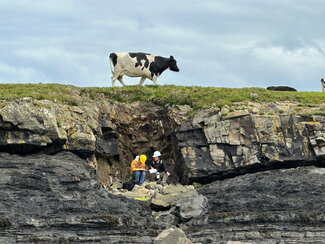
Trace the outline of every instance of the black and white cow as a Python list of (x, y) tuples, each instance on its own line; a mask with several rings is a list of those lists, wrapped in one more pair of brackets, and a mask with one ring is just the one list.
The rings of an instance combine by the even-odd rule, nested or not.
[(322, 92), (325, 92), (325, 78), (322, 78), (321, 81)]
[(123, 75), (126, 75), (130, 77), (141, 77), (139, 85), (143, 84), (146, 78), (147, 78), (153, 81), (154, 85), (157, 83), (157, 78), (168, 68), (173, 71), (178, 72), (179, 68), (177, 67), (177, 63), (173, 56), (166, 58), (150, 54), (140, 53), (116, 52), (118, 53), (111, 53), (109, 56), (111, 66), (112, 76), (112, 86), (114, 86), (116, 80), (119, 80), (122, 85), (125, 86), (125, 84), (123, 81)]

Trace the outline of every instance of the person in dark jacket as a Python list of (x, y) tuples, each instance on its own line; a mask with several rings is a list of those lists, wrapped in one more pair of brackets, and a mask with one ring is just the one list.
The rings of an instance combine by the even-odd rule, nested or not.
[(161, 182), (161, 184), (165, 185), (168, 177), (170, 174), (167, 170), (165, 163), (160, 159), (161, 154), (159, 151), (155, 151), (153, 155), (153, 161), (150, 165), (149, 174), (150, 172), (151, 178), (152, 179), (154, 179), (160, 182)]

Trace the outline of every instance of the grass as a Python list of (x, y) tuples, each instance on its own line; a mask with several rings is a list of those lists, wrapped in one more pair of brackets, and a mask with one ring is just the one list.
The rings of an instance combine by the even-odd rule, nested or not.
[[(68, 85), (52, 84), (0, 84), (0, 100), (10, 100), (25, 97), (31, 97), (34, 99), (45, 99), (73, 105), (77, 105), (88, 99), (96, 101), (105, 100), (111, 102), (132, 102), (136, 101), (151, 102), (158, 105), (174, 104), (177, 105), (189, 105), (194, 109), (207, 108), (212, 106), (219, 107), (226, 105), (230, 105), (236, 102), (250, 101), (259, 102), (273, 102), (282, 101), (297, 102), (302, 105), (307, 106), (311, 106), (325, 102), (325, 93), (319, 92), (299, 92), (277, 91), (270, 91), (263, 88), (223, 88), (209, 87), (187, 86), (176, 86), (172, 85), (156, 86), (149, 85), (145, 86), (139, 86), (113, 87), (103, 88), (95, 87), (81, 88)], [(252, 94), (257, 94), (257, 96), (252, 96)]]
[(24, 97), (32, 97), (33, 99), (40, 100), (46, 99), (51, 101), (55, 101), (63, 103), (66, 103), (70, 105), (77, 105), (78, 101), (74, 97), (72, 94), (79, 92), (80, 89), (76, 87), (66, 85), (52, 84), (0, 84), (0, 100), (11, 100)]

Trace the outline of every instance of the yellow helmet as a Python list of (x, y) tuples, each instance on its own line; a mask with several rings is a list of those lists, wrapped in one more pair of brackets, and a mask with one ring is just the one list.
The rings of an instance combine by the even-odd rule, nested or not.
[(139, 159), (141, 163), (145, 163), (147, 159), (146, 155), (140, 155), (140, 159)]

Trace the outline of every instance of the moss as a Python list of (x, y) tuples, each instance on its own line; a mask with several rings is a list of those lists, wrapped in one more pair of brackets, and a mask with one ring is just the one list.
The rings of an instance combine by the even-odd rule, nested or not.
[(118, 217), (111, 215), (104, 215), (100, 216), (90, 216), (84, 217), (80, 220), (83, 222), (87, 222), (85, 223), (92, 222), (96, 222), (101, 223), (105, 225), (111, 226), (115, 226), (119, 224), (119, 222), (120, 222)]
[(297, 217), (300, 221), (304, 223), (311, 224), (318, 222), (318, 216), (320, 216), (325, 213), (323, 213), (312, 211), (301, 211), (297, 213), (299, 214), (298, 215)]
[(42, 241), (43, 240), (38, 237), (34, 235), (30, 235), (32, 236), (29, 236), (29, 242), (32, 243), (38, 243)]
[(101, 217), (101, 220), (105, 221), (103, 222), (109, 225), (114, 225), (114, 226), (119, 224), (119, 219), (117, 217), (109, 215), (105, 215)]
[(11, 225), (10, 221), (6, 218), (2, 216), (0, 216), (0, 226), (1, 228), (9, 226), (11, 226)]
[(214, 212), (213, 211), (212, 216), (215, 221), (224, 219), (228, 217), (231, 217), (237, 214), (234, 212)]

